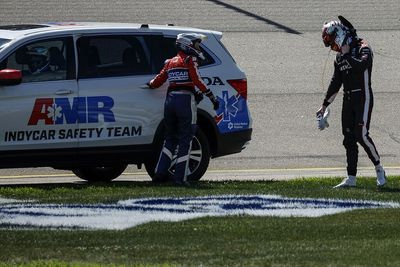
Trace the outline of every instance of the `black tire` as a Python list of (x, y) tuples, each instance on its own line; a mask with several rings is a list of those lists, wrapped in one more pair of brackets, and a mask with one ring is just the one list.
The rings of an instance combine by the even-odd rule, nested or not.
[[(206, 171), (208, 167), (211, 155), (210, 152), (208, 139), (207, 138), (200, 128), (198, 128), (197, 132), (192, 142), (192, 149), (190, 154), (189, 165), (189, 174), (187, 177), (188, 181), (199, 181)], [(150, 160), (144, 163), (147, 172), (152, 179), (154, 176), (155, 168), (158, 161), (160, 150), (161, 152), (162, 146), (158, 144), (157, 152)], [(169, 172), (172, 177), (174, 170), (173, 162)]]
[(127, 165), (116, 165), (118, 166), (114, 166), (110, 167), (111, 166), (103, 167), (82, 167), (75, 169), (72, 170), (73, 173), (80, 178), (87, 181), (92, 182), (108, 182), (120, 176), (123, 172), (126, 169)]

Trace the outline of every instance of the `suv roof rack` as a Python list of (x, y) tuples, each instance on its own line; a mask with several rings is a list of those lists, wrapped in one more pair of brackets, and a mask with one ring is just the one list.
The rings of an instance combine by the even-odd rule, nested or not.
[(149, 24), (141, 24), (140, 28), (149, 28)]
[(18, 25), (2, 25), (0, 26), (0, 30), (7, 30), (16, 31), (34, 29), (48, 27), (50, 27), (46, 25), (32, 24), (20, 24)]

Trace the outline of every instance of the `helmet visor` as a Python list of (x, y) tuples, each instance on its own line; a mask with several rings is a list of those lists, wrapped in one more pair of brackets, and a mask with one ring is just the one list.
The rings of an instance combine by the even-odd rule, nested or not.
[(325, 46), (325, 47), (329, 47), (333, 50), (339, 52), (340, 52), (340, 46), (337, 44), (336, 39), (335, 33), (331, 34), (328, 34), (325, 28), (322, 34), (322, 39)]
[(331, 45), (332, 41), (333, 38), (331, 38), (333, 37), (327, 34), (323, 34), (322, 39), (325, 46), (325, 47), (329, 47)]

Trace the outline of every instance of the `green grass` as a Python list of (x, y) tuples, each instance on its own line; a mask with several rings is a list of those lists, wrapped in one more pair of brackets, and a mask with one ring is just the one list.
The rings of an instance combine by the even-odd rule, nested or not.
[[(204, 218), (173, 223), (163, 222), (155, 222), (120, 231), (49, 230), (45, 229), (37, 230), (5, 229), (0, 230), (0, 266), (176, 266), (400, 266), (400, 209), (380, 209), (378, 210), (361, 210), (316, 218), (284, 218), (239, 216)], [(155, 185), (144, 182), (103, 184), (19, 186), (8, 186), (0, 187), (0, 197), (23, 199), (31, 199), (54, 203), (111, 203), (122, 199), (159, 196), (192, 196), (226, 194), (276, 194), (294, 197), (314, 197), (395, 201), (400, 203), (400, 177), (389, 177), (389, 186), (377, 191), (374, 179), (358, 179), (358, 188), (339, 190), (331, 189), (340, 179), (319, 179), (315, 178), (276, 182), (200, 182), (189, 188), (177, 188), (166, 185)]]

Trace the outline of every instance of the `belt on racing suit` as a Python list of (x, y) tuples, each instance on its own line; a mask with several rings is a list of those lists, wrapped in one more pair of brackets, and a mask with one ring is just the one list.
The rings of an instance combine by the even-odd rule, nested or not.
[(190, 87), (182, 86), (180, 87), (169, 87), (167, 91), (167, 93), (182, 94), (194, 94), (195, 92), (194, 88)]
[(349, 94), (361, 91), (363, 89), (356, 89), (352, 90), (344, 91), (344, 94)]

